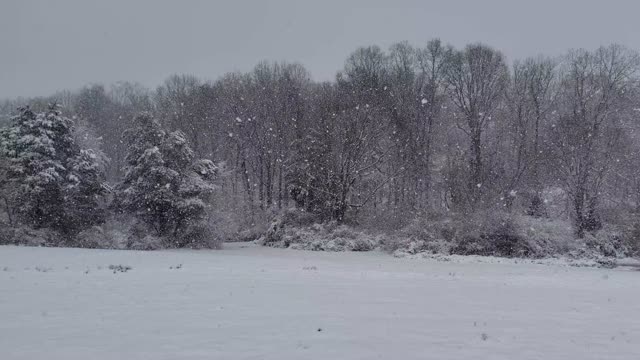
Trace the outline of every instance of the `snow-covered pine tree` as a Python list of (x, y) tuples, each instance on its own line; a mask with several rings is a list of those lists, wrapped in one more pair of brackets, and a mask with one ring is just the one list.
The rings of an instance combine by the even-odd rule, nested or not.
[(21, 223), (35, 229), (49, 228), (56, 231), (70, 239), (83, 229), (102, 221), (104, 214), (99, 202), (105, 193), (102, 172), (96, 156), (91, 150), (83, 150), (75, 143), (73, 135), (73, 122), (62, 115), (58, 105), (52, 103), (46, 112), (36, 113), (27, 106), (19, 109), (20, 113), (12, 119), (12, 124), (0, 131), (0, 147), (7, 164), (7, 183), (14, 188), (10, 197)]
[[(0, 153), (0, 207), (4, 210), (5, 216), (3, 220), (7, 225), (12, 226), (13, 224), (14, 207), (13, 196), (14, 192), (13, 190), (14, 186), (11, 182), (9, 178), (9, 160), (1, 150)], [(0, 239), (0, 243), (8, 240), (6, 239)]]
[(206, 213), (206, 197), (213, 192), (215, 188), (213, 181), (217, 173), (217, 168), (211, 160), (194, 160), (194, 153), (188, 144), (184, 133), (179, 131), (171, 132), (165, 131), (157, 120), (150, 113), (142, 113), (135, 118), (136, 127), (125, 132), (125, 137), (129, 147), (126, 159), (124, 180), (117, 186), (114, 199), (114, 207), (121, 212), (131, 214), (156, 236), (162, 238), (166, 246), (184, 247), (189, 246), (203, 246), (202, 242), (208, 242), (204, 220)]

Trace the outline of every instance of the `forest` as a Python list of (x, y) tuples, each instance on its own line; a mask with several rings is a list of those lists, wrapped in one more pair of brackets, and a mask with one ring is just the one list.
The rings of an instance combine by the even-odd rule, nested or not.
[(498, 50), (481, 43), (457, 49), (437, 39), (418, 47), (403, 41), (384, 49), (373, 45), (352, 51), (333, 81), (317, 82), (301, 63), (262, 62), (249, 72), (228, 73), (213, 80), (173, 74), (154, 90), (132, 82), (90, 84), (78, 90), (62, 90), (48, 97), (11, 99), (0, 102), (0, 186), (1, 206), (0, 243), (104, 248), (151, 249), (182, 247), (219, 247), (222, 242), (255, 240), (265, 245), (317, 250), (366, 250), (381, 248), (397, 254), (433, 253), (489, 255), (514, 257), (577, 256), (634, 256), (640, 251), (640, 109), (639, 56), (636, 51), (614, 44), (591, 50), (577, 49), (558, 55), (509, 60)]

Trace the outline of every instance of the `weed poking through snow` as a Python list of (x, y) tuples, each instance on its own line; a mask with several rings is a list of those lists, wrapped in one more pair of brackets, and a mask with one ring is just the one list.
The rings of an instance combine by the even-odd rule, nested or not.
[(109, 270), (112, 270), (114, 274), (117, 272), (122, 272), (124, 273), (132, 269), (132, 267), (131, 266), (123, 265), (109, 265)]

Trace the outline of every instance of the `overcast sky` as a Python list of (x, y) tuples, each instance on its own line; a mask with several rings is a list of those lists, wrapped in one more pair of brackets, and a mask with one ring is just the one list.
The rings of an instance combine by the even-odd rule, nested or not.
[(559, 55), (569, 48), (594, 48), (602, 44), (616, 42), (640, 50), (640, 2), (632, 0), (441, 0), (437, 1), (419, 0), (356, 1), (342, 0), (222, 1), (208, 0), (0, 0), (0, 98), (22, 96), (48, 95), (59, 89), (76, 89), (88, 83), (109, 83), (121, 80), (136, 81), (153, 88), (174, 73), (187, 73), (213, 80), (227, 71), (247, 71), (261, 60), (284, 60), (302, 62), (317, 80), (330, 80), (343, 65), (348, 54), (359, 46), (375, 44), (385, 47), (394, 42), (404, 40), (420, 46), (435, 36), (456, 46), (480, 41), (500, 49), (511, 59), (540, 54)]

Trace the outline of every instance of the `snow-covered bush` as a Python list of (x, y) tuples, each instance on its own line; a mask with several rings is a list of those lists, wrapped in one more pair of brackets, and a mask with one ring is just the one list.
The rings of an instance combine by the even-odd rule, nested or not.
[(254, 241), (260, 238), (266, 231), (266, 230), (256, 227), (252, 227), (252, 228), (239, 231), (234, 233), (233, 237), (227, 239), (227, 241), (239, 242), (243, 242)]
[(56, 246), (60, 244), (60, 236), (53, 231), (46, 229), (34, 229), (27, 227), (21, 226), (19, 227), (9, 229), (11, 239), (9, 243), (17, 245), (36, 246)]
[(222, 247), (223, 240), (219, 236), (209, 224), (203, 223), (198, 223), (191, 226), (181, 233), (176, 243), (176, 247), (201, 248), (218, 249)]
[(535, 256), (533, 249), (524, 237), (517, 233), (516, 226), (512, 218), (498, 215), (499, 216), (479, 216), (461, 224), (462, 230), (457, 236), (455, 244), (451, 248), (451, 254), (468, 255), (498, 256), (507, 257), (526, 257)]
[(486, 255), (503, 256), (524, 256), (530, 252), (525, 241), (517, 236), (512, 219), (508, 216), (480, 214), (464, 216), (444, 216), (435, 214), (431, 219), (416, 219), (396, 234), (385, 246), (388, 251), (408, 254), (425, 253), (436, 254)]
[(452, 243), (441, 239), (428, 241), (420, 240), (413, 238), (392, 238), (391, 241), (385, 242), (385, 248), (388, 252), (392, 252), (395, 257), (403, 257), (407, 255), (423, 254), (436, 254), (449, 255), (451, 252)]
[(316, 223), (316, 216), (313, 214), (297, 208), (286, 209), (282, 214), (276, 216), (272, 221), (266, 231), (258, 240), (262, 245), (281, 247), (288, 247), (291, 241), (292, 232), (286, 233), (286, 229), (296, 229), (305, 227), (314, 224), (317, 226), (321, 225)]
[(622, 231), (617, 227), (607, 226), (600, 230), (586, 235), (584, 239), (576, 238), (571, 223), (567, 220), (562, 220), (522, 215), (511, 215), (507, 213), (485, 213), (462, 217), (454, 216), (429, 220), (415, 221), (385, 243), (385, 249), (399, 256), (423, 253), (434, 254), (482, 255), (487, 256), (534, 258), (565, 256), (573, 258), (585, 258), (594, 259), (603, 257), (617, 257), (628, 256), (632, 253), (629, 239), (631, 235)]
[(452, 217), (439, 214), (432, 214), (429, 218), (421, 219), (415, 219), (399, 231), (396, 237), (392, 237), (390, 241), (386, 244), (387, 250), (393, 251), (399, 248), (408, 246), (412, 242), (418, 242), (410, 246), (415, 249), (418, 243), (424, 244), (426, 247), (430, 243), (452, 243), (455, 237), (456, 233), (460, 228), (459, 224)]
[(348, 239), (346, 242), (345, 249), (349, 251), (355, 251), (360, 252), (365, 251), (369, 251), (373, 250), (381, 244), (380, 238), (374, 237), (373, 238), (369, 235), (358, 236), (358, 237), (354, 239)]
[(532, 249), (533, 253), (536, 257), (543, 257), (574, 253), (580, 246), (580, 241), (575, 239), (574, 232), (571, 223), (567, 221), (541, 217), (525, 216), (514, 216), (514, 222), (519, 236), (526, 239)]
[(414, 219), (409, 224), (392, 236), (387, 236), (382, 245), (382, 249), (387, 252), (392, 253), (398, 256), (412, 255), (420, 253), (427, 252), (427, 244), (435, 240), (437, 237), (428, 229), (430, 222)]
[(139, 250), (148, 251), (157, 250), (161, 249), (165, 247), (164, 240), (157, 236), (148, 234), (143, 236), (131, 236), (128, 238), (127, 247), (125, 248), (132, 250)]
[(383, 242), (381, 235), (376, 236), (362, 232), (345, 225), (339, 225), (335, 222), (321, 223), (313, 223), (314, 216), (297, 209), (291, 209), (276, 218), (266, 232), (256, 241), (260, 244), (267, 246), (304, 250), (323, 251), (371, 251), (381, 246)]
[(551, 257), (562, 255), (574, 258), (583, 258), (594, 259), (604, 257), (624, 257), (633, 255), (633, 248), (630, 242), (632, 231), (627, 231), (621, 226), (607, 224), (601, 229), (586, 233), (583, 239), (577, 238), (570, 222), (566, 220), (540, 219), (527, 216), (521, 216), (515, 218), (519, 234), (526, 239), (538, 257)]
[(270, 246), (287, 247), (298, 250), (327, 251), (339, 252), (340, 251), (352, 251), (356, 252), (371, 251), (381, 246), (382, 242), (382, 237), (358, 232), (355, 238), (334, 237), (331, 232), (325, 230), (319, 231), (308, 227), (302, 228), (288, 229), (283, 237), (283, 242), (272, 244)]
[(198, 223), (191, 226), (181, 233), (179, 238), (167, 237), (159, 237), (148, 233), (147, 227), (140, 223), (126, 219), (121, 216), (116, 218), (111, 218), (103, 224), (94, 226), (81, 232), (77, 237), (76, 242), (76, 246), (90, 248), (124, 249), (143, 250), (154, 250), (164, 248), (182, 247), (197, 248), (220, 248), (222, 241), (208, 224), (204, 223)]
[[(285, 233), (285, 223), (280, 219), (275, 219), (270, 225), (264, 234), (257, 240), (260, 244), (268, 246), (274, 246), (278, 247), (279, 244), (283, 242), (283, 238)], [(287, 243), (284, 247), (288, 247)]]
[(596, 232), (590, 233), (586, 233), (584, 238), (587, 248), (605, 257), (613, 257), (617, 258), (624, 257), (631, 255), (631, 251), (625, 242), (624, 238), (625, 234), (621, 230), (611, 226), (607, 226)]
[(113, 206), (119, 213), (132, 215), (144, 227), (144, 231), (137, 231), (132, 234), (135, 238), (136, 247), (147, 238), (155, 247), (156, 241), (147, 237), (148, 233), (157, 238), (162, 238), (164, 246), (179, 247), (216, 243), (211, 232), (205, 224), (207, 203), (206, 199), (215, 189), (213, 182), (217, 173), (217, 166), (209, 160), (194, 158), (194, 154), (187, 142), (185, 135), (181, 131), (171, 132), (165, 131), (157, 120), (147, 113), (142, 113), (136, 117), (136, 127), (127, 131), (125, 137), (129, 145), (126, 161), (124, 180), (116, 187)]
[[(228, 207), (226, 207), (224, 202), (218, 197), (218, 191), (210, 198), (206, 219), (204, 220), (211, 229), (215, 229), (215, 234), (217, 238), (224, 242), (241, 241), (239, 233), (243, 231), (247, 231), (250, 232), (251, 228), (244, 226), (248, 221)], [(256, 240), (260, 235), (252, 238), (249, 240)]]
[(13, 229), (5, 224), (1, 224), (0, 227), (0, 245), (9, 245), (13, 244), (14, 239), (13, 234)]
[[(386, 246), (387, 250), (401, 253), (412, 254), (416, 253), (474, 255), (514, 257), (540, 257), (542, 252), (531, 242), (529, 237), (521, 229), (518, 217), (500, 213), (487, 213), (462, 216), (439, 216), (429, 220), (417, 220), (399, 232), (398, 237)], [(539, 219), (530, 218), (536, 221), (544, 221)]]
[(334, 239), (338, 238), (351, 239), (357, 239), (360, 234), (352, 228), (348, 226), (344, 225), (340, 225), (335, 228), (331, 233), (332, 238)]
[(311, 212), (308, 212), (298, 208), (292, 208), (283, 212), (282, 216), (282, 223), (293, 226), (308, 226), (319, 223), (319, 217)]
[(128, 244), (130, 231), (133, 224), (132, 220), (122, 216), (119, 217), (111, 216), (102, 224), (94, 226), (79, 233), (76, 239), (76, 246), (87, 248), (120, 249), (128, 249)]
[(84, 248), (119, 248), (112, 245), (110, 240), (109, 235), (105, 233), (103, 227), (99, 226), (94, 226), (90, 228), (85, 230), (84, 230), (77, 235), (76, 240), (76, 246)]
[(626, 237), (628, 246), (630, 251), (630, 255), (640, 257), (640, 222), (635, 222), (630, 228), (627, 232), (627, 236)]

